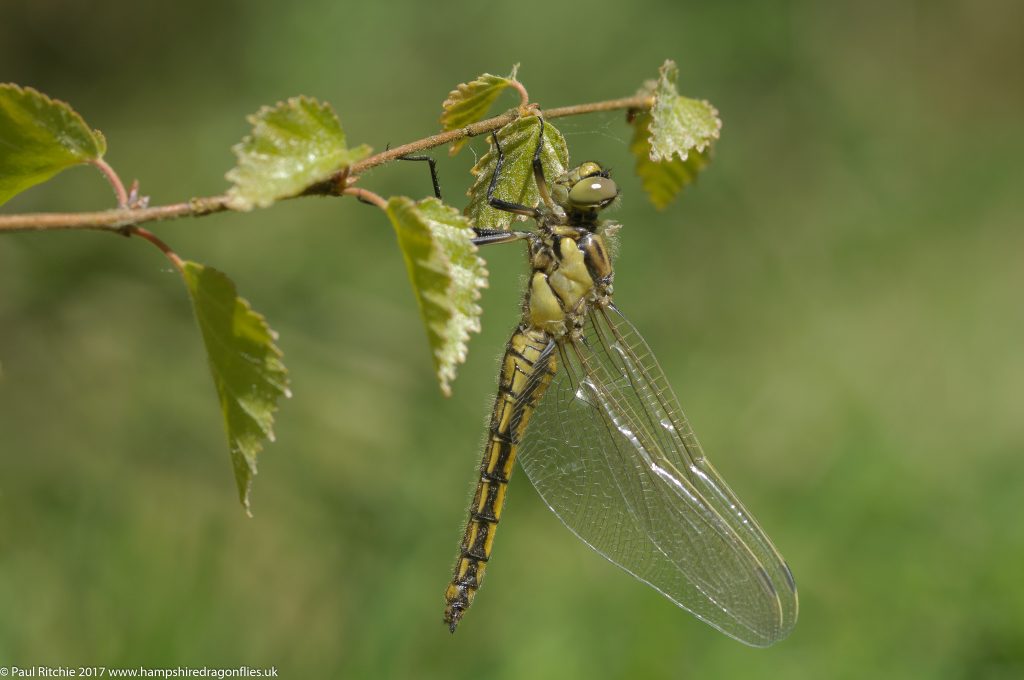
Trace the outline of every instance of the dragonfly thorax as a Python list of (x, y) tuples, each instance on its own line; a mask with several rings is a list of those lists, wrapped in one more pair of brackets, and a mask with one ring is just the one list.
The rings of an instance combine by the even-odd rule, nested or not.
[(601, 236), (586, 227), (557, 226), (544, 228), (533, 240), (531, 248), (531, 263), (533, 271), (526, 301), (526, 321), (528, 325), (545, 331), (559, 337), (577, 326), (576, 320), (581, 319), (595, 302), (610, 302), (612, 271), (611, 262)]

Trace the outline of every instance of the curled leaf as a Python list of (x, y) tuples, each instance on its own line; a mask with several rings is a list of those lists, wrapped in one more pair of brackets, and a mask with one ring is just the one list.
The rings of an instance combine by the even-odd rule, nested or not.
[(276, 333), (268, 326), (264, 317), (253, 311), (246, 300), (238, 296), (235, 284), (221, 271), (187, 260), (182, 266), (182, 274), (191, 300), (207, 353), (210, 368), (219, 399), (240, 499), (249, 513), (252, 480), (257, 471), (256, 456), (262, 449), (264, 440), (274, 441), (273, 423), (279, 397), (290, 397), (286, 369), (281, 360), (281, 351), (275, 346)]
[(249, 210), (255, 207), (266, 207), (280, 199), (297, 195), (312, 186), (327, 179), (347, 166), (364, 158), (371, 152), (370, 147), (363, 145), (351, 149), (346, 146), (346, 138), (339, 120), (329, 105), (301, 96), (291, 98), (272, 107), (265, 107), (247, 119), (253, 125), (252, 133), (232, 148), (238, 159), (236, 166), (225, 175), (233, 185), (228, 193), (231, 207), (238, 210)]
[[(514, 121), (499, 130), (497, 135), (505, 160), (493, 195), (503, 200), (534, 207), (540, 200), (533, 172), (532, 162), (540, 131), (536, 116), (525, 116)], [(470, 171), (477, 177), (468, 194), (470, 201), (465, 210), (466, 215), (475, 227), (497, 229), (508, 229), (516, 218), (526, 218), (492, 208), (487, 201), (487, 191), (497, 164), (497, 152), (493, 145), (493, 140), (488, 136), (491, 148)], [(563, 136), (552, 124), (545, 122), (541, 160), (546, 179), (551, 180), (567, 171), (568, 163), (568, 150)]]
[(447, 396), (451, 393), (450, 383), (454, 380), (457, 365), (465, 361), (470, 332), (479, 332), (482, 310), (477, 303), (481, 289), (487, 287), (487, 273), (484, 262), (477, 254), (477, 248), (472, 241), (474, 234), (467, 220), (455, 209), (432, 197), (418, 202), (405, 197), (392, 197), (388, 202), (386, 211), (394, 227), (426, 329), (435, 368), (442, 392)]
[[(498, 96), (507, 88), (513, 86), (519, 66), (515, 64), (509, 76), (503, 77), (485, 73), (468, 83), (462, 83), (449, 93), (448, 97), (442, 104), (443, 110), (440, 120), (444, 131), (459, 129), (483, 119)], [(450, 154), (455, 155), (469, 139), (464, 138), (451, 143)]]
[(100, 159), (106, 151), (106, 142), (102, 133), (89, 127), (78, 113), (65, 103), (51, 98), (30, 87), (21, 87), (12, 83), (1, 83), (0, 88), (0, 205), (25, 189), (45, 181), (68, 167)]
[(629, 148), (636, 159), (636, 172), (648, 197), (655, 207), (660, 210), (668, 206), (685, 187), (696, 180), (698, 174), (710, 161), (710, 147), (702, 151), (691, 150), (684, 161), (677, 154), (665, 161), (651, 161), (651, 151), (649, 125), (651, 116), (647, 111), (636, 115), (633, 121), (634, 133)]
[(679, 70), (673, 61), (667, 60), (659, 70), (659, 78), (654, 87), (655, 101), (650, 113), (650, 157), (652, 161), (670, 160), (674, 155), (685, 161), (691, 149), (701, 153), (720, 137), (721, 122), (717, 111), (709, 102), (681, 97), (675, 88)]

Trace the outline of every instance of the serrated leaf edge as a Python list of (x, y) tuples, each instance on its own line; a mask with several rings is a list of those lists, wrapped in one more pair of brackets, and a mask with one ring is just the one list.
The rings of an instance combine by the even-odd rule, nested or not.
[[(451, 384), (456, 378), (457, 366), (466, 360), (471, 333), (481, 331), (480, 318), (483, 310), (476, 301), (480, 299), (480, 291), (488, 285), (486, 263), (478, 254), (478, 248), (470, 242), (474, 268), (456, 264), (445, 251), (430, 224), (435, 222), (448, 229), (459, 229), (454, 225), (431, 217), (426, 213), (431, 210), (438, 210), (448, 214), (452, 221), (465, 224), (465, 229), (471, 233), (468, 220), (456, 209), (435, 198), (427, 198), (418, 202), (402, 195), (389, 199), (387, 211), (397, 234), (400, 226), (394, 214), (399, 210), (407, 211), (426, 229), (430, 246), (429, 259), (418, 258), (402, 247), (403, 257), (407, 265), (428, 270), (443, 276), (447, 282), (444, 293), (431, 289), (420, 289), (416, 284), (413, 270), (409, 268), (408, 273), (424, 325), (441, 341), (436, 345), (430, 343), (431, 354), (442, 392), (446, 397), (451, 395)], [(442, 321), (430, 321), (424, 307), (424, 303), (431, 303), (448, 316)], [(454, 302), (455, 292), (460, 289), (469, 291), (470, 297), (465, 314)], [(467, 285), (454, 275), (466, 271), (472, 280)], [(453, 361), (445, 361), (444, 351), (451, 345)], [(455, 334), (454, 343), (446, 343), (450, 328)], [(452, 324), (462, 318), (462, 323)]]
[[(12, 82), (0, 83), (0, 89), (11, 89), (16, 91), (20, 94), (39, 98), (49, 105), (53, 105), (63, 109), (81, 124), (93, 137), (99, 148), (99, 153), (95, 156), (95, 160), (103, 157), (107, 150), (107, 144), (105, 136), (100, 130), (91, 127), (84, 119), (80, 113), (67, 102), (50, 96), (31, 86), (22, 86)], [(86, 160), (81, 163), (90, 162)]]
[[(262, 105), (256, 112), (245, 116), (251, 127), (250, 133), (244, 136), (242, 140), (231, 146), (231, 150), (236, 159), (236, 164), (225, 173), (225, 178), (232, 184), (227, 193), (229, 197), (228, 206), (235, 210), (249, 211), (255, 208), (266, 208), (280, 200), (301, 194), (303, 190), (339, 172), (369, 155), (373, 151), (369, 145), (364, 144), (354, 147), (347, 147), (347, 135), (336, 112), (331, 104), (307, 95), (298, 95), (279, 101), (273, 105)], [(304, 189), (300, 189), (296, 193), (255, 200), (245, 196), (239, 191), (240, 167), (247, 155), (245, 151), (246, 146), (252, 143), (258, 136), (258, 128), (266, 123), (266, 117), (279, 110), (308, 103), (329, 110), (337, 124), (342, 136), (342, 150), (348, 157), (348, 161), (333, 170), (325, 177), (310, 182)]]
[[(442, 111), (439, 121), (444, 132), (461, 128), (481, 120), (502, 92), (517, 82), (517, 75), (520, 64), (516, 62), (508, 76), (496, 76), (486, 72), (478, 76), (474, 80), (457, 85), (455, 89), (451, 90), (442, 104)], [(451, 119), (452, 109), (458, 105), (469, 101), (474, 97), (481, 98), (486, 101), (486, 105), (482, 110), (483, 115), (455, 123)], [(453, 156), (468, 142), (468, 137), (453, 141), (450, 146), (449, 154)], [(481, 88), (480, 92), (473, 94), (473, 88)]]
[[(272, 443), (276, 440), (273, 428), (276, 414), (279, 410), (278, 401), (280, 397), (291, 398), (287, 369), (281, 360), (284, 354), (276, 344), (278, 334), (269, 325), (265, 316), (254, 310), (248, 300), (238, 294), (237, 286), (227, 274), (215, 268), (192, 261), (182, 261), (182, 273), (207, 357), (207, 361), (219, 400), (230, 397), (239, 405), (241, 412), (252, 422), (267, 441)], [(267, 409), (267, 418), (261, 418), (254, 414), (248, 399), (241, 399), (215, 369), (211, 354), (206, 346), (208, 336), (203, 330), (196, 296), (185, 272), (191, 266), (214, 272), (228, 282), (235, 304), (241, 305), (245, 316), (252, 318), (266, 337), (265, 345), (269, 354), (268, 360), (281, 375), (280, 379), (265, 381), (281, 392), (280, 396), (271, 400)], [(229, 451), (232, 455), (232, 470), (236, 468), (235, 455), (243, 461), (250, 474), (245, 483), (244, 490), (240, 488), (240, 499), (247, 514), (251, 515), (251, 493), (255, 477), (258, 473), (257, 455), (265, 449), (263, 443), (258, 437), (245, 443), (251, 448), (251, 456), (242, 448), (241, 442), (247, 438), (239, 436), (232, 438), (223, 404), (221, 418), (228, 441)], [(234, 308), (227, 310), (220, 304), (223, 313), (232, 317), (236, 314)], [(242, 354), (244, 360), (254, 363), (249, 356)], [(213, 336), (212, 341), (222, 342), (220, 338)], [(210, 298), (219, 304), (219, 300)]]
[[(646, 80), (639, 92), (653, 95), (655, 99), (651, 109), (652, 121), (656, 119), (655, 111), (660, 108), (676, 108), (681, 102), (697, 102), (706, 106), (714, 123), (714, 130), (709, 133), (710, 139), (700, 139), (692, 146), (685, 149), (674, 149), (671, 155), (677, 155), (681, 161), (686, 161), (690, 150), (694, 149), (701, 154), (720, 138), (722, 122), (718, 109), (706, 99), (698, 100), (685, 97), (679, 94), (677, 89), (678, 67), (673, 60), (667, 58), (659, 69), (659, 76), (657, 80)], [(650, 157), (653, 162), (664, 162), (668, 159), (656, 151), (654, 126), (649, 124), (649, 135)]]
[[(472, 214), (484, 208), (485, 199), (479, 197), (485, 195), (491, 178), (491, 166), (496, 164), (496, 153), (492, 139), (488, 136), (489, 150), (478, 159), (470, 171), (475, 180), (465, 194), (471, 199), (462, 213), (472, 220)], [(569, 166), (568, 147), (562, 134), (554, 125), (545, 120), (545, 139), (542, 160), (553, 155), (560, 168), (559, 172), (546, 173), (555, 176), (567, 170)], [(515, 126), (522, 125), (524, 120), (532, 124), (535, 116), (524, 116), (514, 120), (496, 131), (505, 152), (506, 170), (509, 154), (508, 144), (510, 136), (521, 134), (532, 137), (532, 133), (527, 129), (508, 131)], [(494, 211), (500, 219), (494, 222), (482, 222), (474, 226), (507, 229), (516, 221), (526, 221), (528, 217), (500, 211)], [(515, 196), (500, 196), (506, 200), (519, 201), (525, 193), (529, 193), (533, 178), (532, 173), (528, 173), (522, 190)], [(553, 137), (547, 130), (551, 129), (557, 133), (557, 137)]]

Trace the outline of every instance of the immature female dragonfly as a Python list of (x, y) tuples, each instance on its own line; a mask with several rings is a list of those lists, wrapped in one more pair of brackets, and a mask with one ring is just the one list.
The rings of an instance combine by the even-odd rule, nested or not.
[(572, 532), (600, 554), (723, 633), (753, 646), (767, 646), (787, 636), (797, 620), (798, 602), (794, 577), (778, 551), (706, 458), (653, 354), (638, 332), (612, 303), (613, 266), (604, 244), (599, 213), (617, 198), (619, 188), (600, 165), (588, 161), (547, 183), (541, 162), (545, 122), (539, 117), (540, 130), (533, 158), (534, 177), (541, 200), (537, 207), (508, 202), (494, 196), (504, 159), (497, 135), (492, 135), (498, 159), (486, 196), (491, 207), (535, 219), (536, 232), (477, 229), (478, 245), (526, 240), (532, 269), (523, 307), (523, 319), (507, 344), (477, 486), (452, 580), (447, 589), (444, 619), (453, 632), (478, 590), (486, 568), (517, 452), (523, 469), (550, 508)]

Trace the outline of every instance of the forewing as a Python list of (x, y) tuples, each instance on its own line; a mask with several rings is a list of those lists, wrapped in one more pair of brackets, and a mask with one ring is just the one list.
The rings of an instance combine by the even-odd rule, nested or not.
[(797, 598), (792, 576), (774, 546), (703, 455), (695, 437), (649, 348), (629, 322), (613, 308), (593, 310), (584, 329), (584, 341), (565, 340), (560, 346), (560, 367), (534, 415), (518, 454), (524, 470), (551, 509), (579, 537), (604, 556), (711, 625), (749, 645), (766, 646), (786, 636), (797, 619)]

